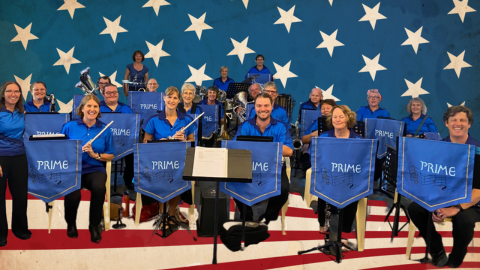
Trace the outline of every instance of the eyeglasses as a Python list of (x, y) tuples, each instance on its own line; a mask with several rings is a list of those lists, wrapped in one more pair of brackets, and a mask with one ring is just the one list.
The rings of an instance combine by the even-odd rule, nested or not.
[(264, 92), (269, 94), (278, 93), (277, 91), (271, 90), (264, 90)]
[(16, 91), (10, 90), (6, 90), (5, 93), (12, 94), (12, 93), (15, 94), (20, 94), (21, 92), (17, 90)]
[(380, 99), (380, 97), (376, 96), (368, 96), (369, 99)]
[(117, 90), (116, 92), (105, 92), (105, 95), (108, 96), (115, 96), (119, 94)]

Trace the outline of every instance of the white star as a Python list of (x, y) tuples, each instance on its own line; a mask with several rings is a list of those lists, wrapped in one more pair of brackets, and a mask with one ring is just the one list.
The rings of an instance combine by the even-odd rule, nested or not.
[(153, 58), (154, 62), (158, 68), (158, 64), (161, 57), (169, 56), (171, 55), (162, 50), (164, 40), (161, 40), (156, 46), (152, 44), (147, 41), (146, 42), (149, 49), (149, 51), (145, 56), (145, 58)]
[(382, 19), (386, 19), (388, 18), (379, 13), (380, 2), (373, 8), (372, 9), (367, 6), (363, 4), (362, 4), (364, 9), (366, 13), (359, 21), (370, 21), (373, 30), (375, 29), (376, 21)]
[(453, 0), (453, 2), (455, 6), (448, 14), (457, 14), (459, 15), (462, 22), (462, 23), (464, 22), (465, 14), (468, 12), (475, 12), (476, 10), (468, 6), (468, 0), (461, 1), (457, 0)]
[(422, 26), (414, 33), (409, 30), (406, 27), (405, 29), (408, 36), (408, 38), (405, 42), (401, 44), (402, 46), (407, 45), (412, 45), (413, 48), (415, 52), (416, 55), (417, 53), (417, 52), (419, 44), (428, 43), (429, 43), (429, 41), (421, 37), (423, 26)]
[(329, 99), (333, 99), (335, 101), (339, 101), (341, 100), (332, 95), (333, 89), (333, 85), (334, 87), (333, 83), (327, 90), (324, 90), (316, 86), (314, 87), (317, 88), (318, 88), (322, 90), (322, 94), (323, 100)]
[(188, 27), (185, 31), (185, 32), (190, 31), (195, 31), (200, 41), (202, 33), (203, 30), (214, 29), (205, 23), (206, 11), (202, 16), (197, 19), (189, 14), (188, 15), (191, 21), (192, 25)]
[[(459, 105), (460, 106), (465, 106), (465, 101)], [(452, 105), (448, 103), (447, 104), (448, 107), (452, 107)]]
[(72, 99), (66, 103), (64, 103), (58, 99), (57, 99), (59, 107), (60, 107), (59, 113), (68, 113), (72, 112), (73, 104), (73, 99)]
[(329, 0), (330, 5), (332, 6), (333, 4), (333, 0)]
[(161, 6), (169, 5), (171, 4), (164, 0), (149, 0), (143, 7), (143, 8), (148, 7), (152, 7), (154, 10), (157, 16), (158, 16), (158, 13)]
[(462, 67), (463, 68), (470, 67), (472, 66), (464, 61), (463, 62), (465, 51), (465, 49), (460, 55), (456, 57), (448, 52), (447, 53), (449, 57), (451, 62), (443, 69), (454, 69), (459, 79)]
[(188, 66), (192, 75), (184, 82), (195, 82), (197, 86), (201, 86), (202, 82), (202, 81), (213, 80), (212, 78), (206, 75), (205, 74), (206, 63), (201, 68), (197, 70), (189, 65)]
[(74, 46), (71, 50), (66, 53), (57, 48), (58, 53), (60, 57), (60, 58), (53, 66), (63, 65), (64, 66), (67, 73), (68, 75), (70, 68), (71, 64), (75, 64), (82, 63), (73, 57), (74, 49), (75, 48)]
[(115, 44), (116, 41), (117, 33), (128, 32), (127, 30), (120, 26), (121, 15), (113, 22), (103, 17), (105, 22), (107, 26), (107, 28), (103, 30), (100, 34), (100, 35), (105, 34), (110, 34)]
[(326, 34), (321, 31), (320, 32), (324, 41), (319, 45), (318, 44), (317, 48), (327, 48), (328, 51), (331, 57), (333, 53), (334, 47), (339, 46), (343, 46), (345, 45), (337, 40), (336, 39), (338, 29), (334, 31), (330, 36)]
[(419, 97), (419, 95), (428, 94), (430, 93), (421, 88), (423, 77), (420, 79), (414, 84), (406, 79), (404, 79), (407, 85), (408, 89), (408, 90), (401, 95), (402, 97), (405, 96), (412, 96), (410, 97), (415, 98)]
[(292, 23), (298, 22), (302, 22), (300, 19), (294, 16), (295, 5), (288, 11), (287, 12), (277, 6), (277, 8), (279, 12), (281, 17), (273, 24), (284, 24), (286, 28), (288, 33), (289, 33), (291, 26)]
[(255, 53), (256, 52), (247, 47), (248, 39), (250, 37), (248, 37), (245, 39), (240, 43), (235, 40), (232, 37), (231, 40), (235, 48), (228, 54), (227, 55), (227, 56), (236, 55), (238, 56), (242, 64), (243, 64), (243, 62), (245, 54)]
[(288, 78), (292, 78), (297, 77), (297, 75), (289, 71), (290, 67), (291, 61), (290, 61), (283, 67), (279, 65), (274, 62), (273, 63), (276, 70), (277, 71), (273, 76), (274, 79), (280, 79), (284, 87), (286, 86), (287, 80)]
[(26, 51), (29, 39), (30, 40), (37, 39), (39, 38), (30, 33), (32, 24), (31, 22), (25, 29), (23, 29), (20, 27), (14, 24), (15, 27), (17, 32), (17, 36), (14, 37), (10, 42), (21, 41)]
[(245, 7), (247, 9), (249, 1), (250, 0), (242, 0)]
[(376, 72), (382, 70), (387, 70), (387, 69), (379, 64), (380, 53), (373, 59), (372, 60), (367, 57), (363, 55), (362, 56), (364, 59), (366, 65), (358, 72), (369, 72), (374, 82), (376, 74)]
[[(116, 76), (117, 72), (116, 70), (111, 76), (109, 76), (111, 83), (118, 87), (119, 88), (123, 87), (123, 85), (115, 81), (116, 80)], [(99, 72), (100, 77), (106, 76), (103, 73)]]
[(14, 77), (16, 81), (20, 86), (22, 90), (22, 94), (25, 101), (27, 100), (27, 98), (31, 83), (30, 84), (32, 75), (31, 73), (27, 78), (23, 80), (15, 75), (14, 76)]
[(78, 0), (64, 0), (64, 4), (59, 8), (58, 7), (57, 11), (64, 10), (68, 10), (69, 14), (73, 20), (75, 9), (85, 8), (86, 7), (81, 4), (76, 1)]

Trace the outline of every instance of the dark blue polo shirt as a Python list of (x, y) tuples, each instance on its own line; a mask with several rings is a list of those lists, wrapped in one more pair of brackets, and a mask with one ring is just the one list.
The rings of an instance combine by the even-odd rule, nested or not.
[(19, 113), (17, 109), (11, 112), (4, 107), (0, 111), (0, 156), (13, 156), (25, 154), (25, 149), (23, 141), (23, 135), (25, 127), (24, 117), (24, 113)]
[(33, 100), (31, 100), (24, 104), (24, 108), (26, 112), (50, 112), (50, 108), (51, 104), (48, 100), (44, 100), (44, 103), (38, 108), (34, 105)]
[[(289, 124), (290, 122), (288, 114), (286, 110), (281, 106), (275, 103), (274, 103), (271, 114), (271, 117), (277, 120), (286, 124)], [(256, 115), (255, 107), (253, 107), (250, 112), (249, 117), (251, 119), (255, 117)]]
[[(192, 113), (192, 107), (188, 110), (185, 112), (188, 114), (201, 114), (203, 111), (200, 106), (196, 106), (196, 109), (194, 113)], [(180, 103), (179, 102), (178, 107), (184, 108), (184, 103), (182, 103), (184, 102)]]
[(100, 104), (100, 112), (104, 112), (108, 113), (112, 112), (125, 113), (133, 113), (133, 112), (129, 106), (121, 102), (118, 102), (118, 104), (114, 111), (109, 107), (106, 105), (105, 101), (101, 101)]
[(223, 80), (222, 82), (221, 76), (220, 78), (215, 79), (213, 85), (218, 87), (221, 90), (226, 91), (230, 83), (234, 83), (234, 80), (228, 77), (227, 78), (224, 84)]
[[(225, 119), (224, 118), (225, 113), (223, 108), (223, 104), (217, 100), (215, 100), (215, 105), (219, 105), (221, 109), (221, 119)], [(197, 104), (204, 105), (209, 105), (208, 103), (208, 99), (204, 99), (202, 100)]]
[[(153, 135), (155, 140), (166, 139), (170, 136), (174, 136), (177, 131), (186, 126), (193, 120), (189, 115), (182, 113), (177, 109), (177, 118), (173, 126), (170, 123), (166, 117), (164, 110), (159, 113), (152, 116), (148, 119), (144, 129), (146, 133)], [(195, 125), (193, 124), (185, 130), (185, 134), (187, 137), (195, 131)]]
[(279, 142), (293, 150), (293, 142), (290, 133), (285, 124), (282, 123), (271, 117), (270, 120), (270, 124), (266, 128), (263, 134), (260, 129), (256, 124), (256, 116), (246, 121), (239, 126), (235, 136), (234, 140), (236, 140), (237, 136), (241, 135), (246, 136), (258, 136), (273, 137), (274, 142)]
[(252, 74), (271, 74), (268, 68), (264, 65), (263, 66), (262, 70), (259, 71), (257, 68), (257, 66), (256, 65), (251, 68), (250, 69), (247, 74), (246, 73), (245, 79), (248, 78), (249, 75), (252, 76)]
[[(465, 141), (465, 144), (473, 145), (477, 147), (480, 147), (480, 142), (479, 142), (472, 137), (471, 137), (469, 133), (468, 136), (466, 143)], [(450, 142), (451, 142), (450, 136), (448, 136), (446, 137), (441, 141)]]
[[(77, 140), (82, 140), (82, 145), (85, 145), (88, 141), (92, 139), (103, 130), (106, 124), (97, 119), (96, 123), (89, 128), (88, 128), (81, 117), (76, 120), (71, 121), (63, 125), (62, 133), (66, 135), (68, 139)], [(115, 149), (111, 129), (107, 128), (92, 144), (92, 148), (95, 153), (115, 154)], [(82, 174), (97, 172), (102, 172), (106, 173), (105, 167), (104, 167), (102, 162), (89, 156), (88, 153), (82, 153)]]
[(391, 117), (387, 110), (379, 107), (378, 109), (373, 112), (372, 111), (368, 105), (366, 106), (360, 107), (358, 111), (356, 112), (357, 116), (357, 121), (366, 121), (363, 119), (369, 118), (386, 117), (390, 118)]

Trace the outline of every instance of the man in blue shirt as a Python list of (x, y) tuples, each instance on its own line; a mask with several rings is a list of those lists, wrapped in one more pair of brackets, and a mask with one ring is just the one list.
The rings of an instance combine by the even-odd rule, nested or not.
[(228, 77), (228, 69), (226, 66), (222, 66), (220, 69), (220, 71), (221, 77), (214, 80), (214, 81), (213, 85), (217, 86), (220, 90), (226, 91), (230, 83), (234, 83), (234, 80)]
[[(456, 268), (461, 265), (467, 252), (468, 245), (473, 238), (474, 234), (475, 223), (480, 221), (480, 179), (474, 177), (471, 198), (471, 202), (457, 205), (450, 207), (438, 209), (433, 213), (431, 222), (443, 222), (445, 218), (452, 218), (452, 225), (453, 247), (451, 253), (447, 259), (441, 236), (432, 224), (430, 251), (432, 258), (432, 264), (442, 268), (445, 264), (452, 268)], [(447, 109), (443, 117), (445, 124), (449, 130), (449, 135), (443, 141), (448, 142), (474, 145), (480, 148), (480, 143), (470, 136), (468, 132), (473, 122), (473, 116), (472, 112), (469, 108), (462, 106), (454, 106)], [(422, 237), (426, 240), (428, 227), (427, 219), (429, 212), (413, 201), (409, 206), (408, 211), (413, 222), (419, 230)]]
[[(237, 136), (272, 136), (274, 142), (279, 142), (283, 143), (282, 155), (285, 157), (290, 157), (293, 153), (293, 143), (288, 128), (282, 123), (271, 117), (271, 113), (273, 108), (273, 100), (270, 95), (263, 93), (256, 97), (255, 104), (256, 116), (248, 120), (238, 127), (235, 139), (236, 140)], [(288, 199), (289, 184), (285, 165), (282, 169), (281, 194), (269, 199), (265, 213), (260, 216), (260, 221), (265, 217), (267, 225), (270, 220), (277, 220), (279, 211)], [(242, 215), (245, 214), (247, 220), (253, 220), (253, 211), (251, 207), (247, 207), (247, 212), (243, 214), (243, 204), (239, 201), (235, 199), (238, 206), (241, 211)]]
[[(285, 124), (285, 125), (289, 125), (290, 123), (289, 117), (287, 111), (281, 106), (280, 106), (274, 102), (277, 97), (278, 97), (278, 93), (276, 85), (274, 82), (267, 82), (264, 86), (264, 91), (262, 92), (267, 94), (271, 97), (273, 101), (273, 105), (271, 113), (271, 117)], [(256, 112), (255, 108), (252, 108), (250, 112), (249, 118), (254, 118), (256, 114)]]
[(100, 112), (110, 112), (129, 113), (133, 113), (133, 112), (130, 107), (125, 104), (118, 101), (119, 95), (119, 94), (118, 90), (116, 86), (112, 84), (108, 84), (104, 87), (104, 91), (100, 91), (104, 99), (104, 100), (100, 102)]
[[(264, 64), (264, 56), (260, 54), (258, 54), (255, 60), (257, 64), (251, 68), (250, 69), (246, 75), (245, 78), (246, 79), (250, 76), (257, 74), (271, 74), (269, 70)], [(271, 79), (271, 75), (270, 78), (268, 79)]]
[(107, 76), (102, 76), (97, 80), (97, 84), (99, 88), (100, 92), (103, 92), (106, 85), (111, 84), (111, 81), (109, 77)]
[(382, 99), (382, 97), (380, 94), (378, 89), (371, 89), (367, 91), (367, 100), (369, 105), (367, 106), (360, 107), (360, 108), (357, 112), (357, 121), (366, 121), (363, 119), (369, 118), (373, 118), (382, 117), (389, 118), (391, 117), (387, 110), (379, 107), (379, 104)]
[(302, 110), (320, 110), (321, 108), (320, 104), (323, 98), (322, 90), (319, 88), (313, 88), (309, 96), (309, 100), (305, 102), (301, 103), (297, 120), (299, 124), (301, 120), (301, 114)]

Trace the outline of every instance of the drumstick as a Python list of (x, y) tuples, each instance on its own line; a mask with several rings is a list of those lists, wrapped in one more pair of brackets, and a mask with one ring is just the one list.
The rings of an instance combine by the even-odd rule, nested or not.
[(107, 124), (103, 130), (98, 133), (95, 137), (87, 142), (87, 143), (91, 143), (89, 144), (93, 143), (105, 130), (114, 122), (113, 120), (108, 124)]

